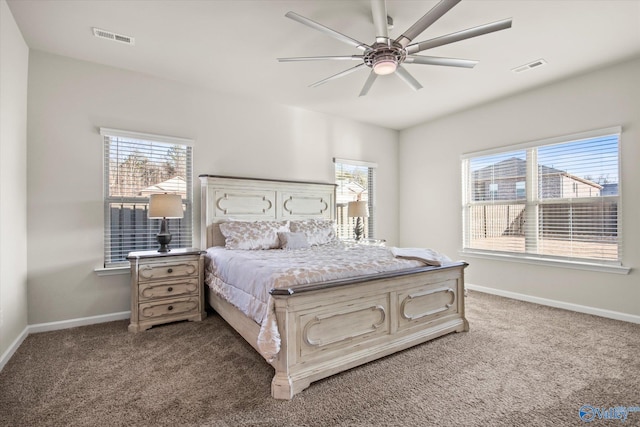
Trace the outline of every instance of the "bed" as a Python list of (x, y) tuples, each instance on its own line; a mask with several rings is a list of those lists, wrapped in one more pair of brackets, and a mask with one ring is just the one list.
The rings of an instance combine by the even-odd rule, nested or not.
[[(213, 277), (213, 267), (208, 270), (206, 287), (208, 304), (274, 367), (275, 373), (271, 385), (271, 395), (278, 399), (290, 399), (315, 381), (452, 332), (469, 331), (464, 308), (464, 276), (465, 262), (446, 262), (439, 266), (432, 266), (412, 260), (404, 260), (405, 264), (390, 271), (370, 272), (364, 269), (354, 277), (345, 273), (319, 281), (308, 279), (300, 283), (283, 281), (277, 286), (269, 289), (264, 317), (248, 315), (213, 282), (224, 282)], [(222, 262), (217, 257), (237, 256), (234, 260), (236, 267), (262, 262), (263, 274), (256, 274), (253, 280), (261, 280), (276, 271), (270, 262), (250, 260), (258, 252), (274, 257), (298, 255), (298, 251), (273, 250), (263, 251), (229, 251), (225, 249), (225, 238), (220, 227), (228, 234), (228, 229), (249, 222), (298, 224), (319, 223), (335, 220), (335, 184), (281, 181), (201, 175), (201, 241), (207, 248), (209, 266)], [(323, 256), (331, 245), (355, 258), (345, 258), (344, 262), (349, 263), (361, 256), (363, 245), (332, 242), (326, 246), (300, 249), (300, 254), (308, 250), (315, 259)], [(374, 250), (390, 251), (379, 247)]]

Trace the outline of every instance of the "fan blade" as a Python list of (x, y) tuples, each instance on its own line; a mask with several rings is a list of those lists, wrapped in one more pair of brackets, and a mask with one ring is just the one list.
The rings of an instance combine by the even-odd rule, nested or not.
[(376, 36), (381, 37), (388, 38), (387, 14), (386, 9), (386, 4), (385, 0), (371, 0), (371, 5), (373, 21), (376, 31)]
[(361, 91), (359, 95), (360, 96), (365, 96), (368, 92), (375, 81), (378, 75), (372, 70)]
[(286, 18), (287, 17), (324, 33), (341, 41), (351, 45), (362, 50), (372, 49), (371, 47), (363, 43), (316, 22), (312, 20), (297, 14), (294, 12), (290, 11), (285, 14)]
[(395, 73), (404, 81), (415, 91), (416, 91), (422, 88), (422, 85), (402, 67), (400, 66), (396, 69)]
[(407, 56), (403, 62), (404, 63), (422, 64), (431, 65), (447, 66), (467, 68), (473, 68), (480, 61), (461, 59), (453, 58), (449, 58), (426, 56), (417, 56)]
[(310, 85), (309, 87), (316, 87), (336, 78), (342, 77), (355, 71), (366, 64), (362, 63), (351, 68), (319, 81)]
[(309, 61), (332, 60), (363, 60), (363, 55), (353, 55), (351, 56), (327, 56), (305, 57), (299, 57), (279, 58), (276, 59), (280, 62), (286, 62), (305, 61)]
[(401, 45), (403, 49), (414, 39), (436, 21), (462, 0), (442, 0), (428, 12), (407, 30), (398, 38), (395, 41)]
[(425, 41), (406, 46), (406, 50), (407, 54), (414, 54), (419, 52), (425, 50), (463, 40), (501, 30), (510, 28), (512, 25), (512, 19), (507, 19), (475, 27), (446, 35)]

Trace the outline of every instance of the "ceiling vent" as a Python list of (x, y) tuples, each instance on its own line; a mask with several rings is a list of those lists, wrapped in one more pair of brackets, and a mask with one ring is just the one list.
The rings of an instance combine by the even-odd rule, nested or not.
[(94, 27), (93, 32), (94, 36), (131, 45), (135, 45), (135, 39), (132, 37), (100, 29)]
[(547, 62), (543, 59), (539, 59), (537, 60), (532, 62), (512, 69), (513, 72), (518, 73), (519, 73), (530, 70), (534, 68), (537, 68), (547, 64)]

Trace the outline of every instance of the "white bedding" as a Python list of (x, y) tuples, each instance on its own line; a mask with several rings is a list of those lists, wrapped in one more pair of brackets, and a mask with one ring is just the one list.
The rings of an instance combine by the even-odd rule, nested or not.
[(427, 265), (438, 266), (451, 262), (451, 259), (446, 256), (431, 249), (423, 248), (402, 248), (392, 247), (390, 249), (392, 254), (397, 258), (418, 260), (423, 262)]
[(211, 290), (225, 299), (255, 321), (261, 325), (258, 341), (258, 348), (265, 359), (272, 361), (276, 356), (280, 348), (280, 340), (275, 317), (274, 304), (269, 292), (272, 288), (285, 288), (296, 285), (315, 283), (364, 275), (421, 267), (425, 265), (423, 261), (396, 258), (390, 248), (383, 247), (336, 242), (329, 244), (294, 250), (230, 250), (223, 247), (213, 247), (208, 249), (205, 275), (205, 282)]

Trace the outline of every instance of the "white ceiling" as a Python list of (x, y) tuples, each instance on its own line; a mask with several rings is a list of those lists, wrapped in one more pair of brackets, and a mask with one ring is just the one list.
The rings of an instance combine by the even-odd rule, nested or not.
[[(421, 52), (428, 55), (480, 60), (474, 69), (408, 64), (404, 66), (424, 87), (415, 93), (395, 75), (379, 77), (366, 97), (357, 97), (368, 75), (367, 68), (314, 88), (308, 85), (353, 66), (358, 62), (335, 61), (280, 63), (275, 58), (282, 57), (361, 54), (359, 50), (283, 16), (290, 10), (368, 44), (374, 43), (375, 35), (368, 0), (257, 1), (189, 0), (8, 0), (8, 4), (30, 48), (174, 80), (219, 91), (337, 115), (396, 129), (402, 129), (459, 110), (613, 62), (640, 55), (640, 0), (594, 0), (580, 1), (558, 0), (467, 0), (460, 3), (413, 41), (420, 41), (506, 18), (513, 18), (513, 28)], [(388, 0), (386, 9), (395, 22), (389, 37), (396, 38), (435, 5), (438, 1)], [(92, 26), (134, 37), (136, 45), (130, 46), (93, 37)], [(546, 66), (515, 74), (511, 69), (541, 58), (549, 62)]]

